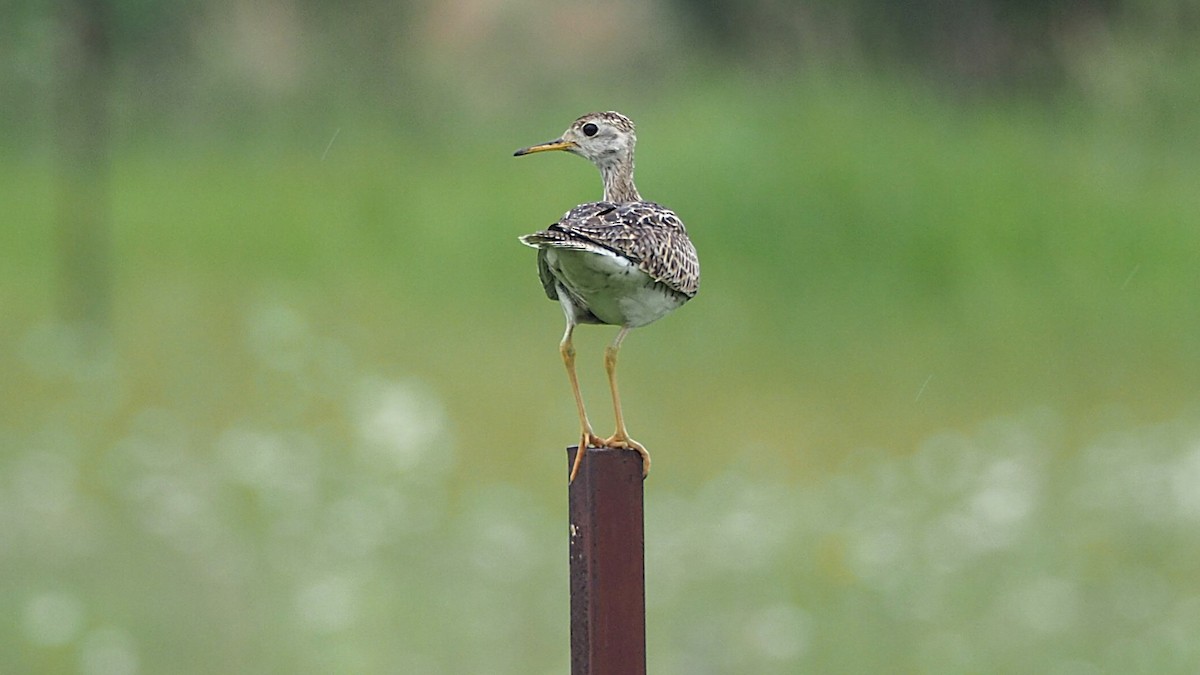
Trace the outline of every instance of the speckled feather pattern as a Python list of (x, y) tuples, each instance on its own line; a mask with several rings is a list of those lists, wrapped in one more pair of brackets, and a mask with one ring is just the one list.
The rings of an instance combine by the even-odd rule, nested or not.
[(525, 244), (538, 249), (538, 274), (548, 297), (562, 302), (570, 326), (577, 322), (618, 324), (633, 328), (657, 320), (694, 297), (699, 289), (700, 271), (696, 251), (681, 220), (673, 211), (641, 197), (633, 181), (636, 130), (633, 121), (618, 112), (593, 112), (577, 118), (558, 140), (517, 151), (518, 155), (545, 150), (565, 150), (590, 160), (600, 171), (604, 186), (603, 200), (577, 206), (548, 228), (519, 238)]
[(634, 123), (627, 117), (618, 112), (612, 111), (604, 111), (585, 114), (576, 119), (572, 124), (573, 128), (582, 128), (587, 122), (605, 122), (626, 133), (634, 134), (635, 128)]
[[(654, 280), (691, 299), (698, 292), (700, 276), (699, 264), (695, 248), (689, 239), (684, 225), (674, 212), (656, 203), (644, 201), (625, 203), (603, 201), (579, 205), (570, 210), (556, 223), (544, 230), (520, 238), (522, 242), (535, 248), (552, 247), (614, 253), (630, 261)], [(556, 283), (545, 264), (539, 264), (539, 273), (548, 297), (557, 300)]]

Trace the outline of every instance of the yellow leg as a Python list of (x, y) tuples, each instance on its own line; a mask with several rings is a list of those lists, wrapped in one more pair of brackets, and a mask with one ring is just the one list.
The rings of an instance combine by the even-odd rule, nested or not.
[(575, 350), (573, 346), (572, 337), (575, 324), (569, 321), (560, 345), (560, 353), (564, 362), (577, 406), (581, 428), (581, 438), (569, 478), (569, 483), (574, 481), (588, 446), (603, 447), (603, 442), (594, 434), (587, 417), (575, 369)]
[(602, 441), (605, 447), (634, 449), (641, 455), (643, 464), (643, 477), (648, 476), (651, 464), (650, 456), (646, 448), (630, 437), (626, 429), (621, 406), (616, 376), (617, 357), (622, 342), (629, 331), (630, 327), (622, 327), (611, 345), (605, 348), (605, 366), (608, 378), (613, 402), (616, 430), (612, 436)]

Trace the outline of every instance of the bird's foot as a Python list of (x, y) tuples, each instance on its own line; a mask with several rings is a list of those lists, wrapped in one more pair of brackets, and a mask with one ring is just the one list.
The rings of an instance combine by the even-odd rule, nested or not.
[(643, 445), (629, 437), (628, 434), (619, 431), (606, 439), (601, 439), (602, 447), (618, 449), (633, 449), (641, 455), (643, 466), (643, 478), (647, 477), (650, 471), (651, 461), (650, 455)]
[(569, 477), (569, 484), (573, 482), (583, 461), (583, 457), (589, 447), (594, 448), (601, 448), (608, 447), (605, 440), (595, 435), (589, 427), (582, 430), (581, 437)]

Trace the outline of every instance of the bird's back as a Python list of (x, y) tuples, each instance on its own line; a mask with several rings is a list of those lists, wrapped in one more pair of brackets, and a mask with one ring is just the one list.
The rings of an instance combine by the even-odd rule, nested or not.
[[(688, 299), (695, 296), (699, 289), (700, 271), (696, 251), (687, 234), (685, 226), (674, 212), (656, 203), (644, 201), (621, 203), (602, 201), (579, 205), (567, 212), (560, 220), (544, 230), (521, 237), (522, 243), (540, 249), (553, 248), (587, 251), (600, 255), (616, 255), (628, 260), (649, 277)], [(549, 298), (556, 299), (555, 282), (543, 262), (538, 265)]]

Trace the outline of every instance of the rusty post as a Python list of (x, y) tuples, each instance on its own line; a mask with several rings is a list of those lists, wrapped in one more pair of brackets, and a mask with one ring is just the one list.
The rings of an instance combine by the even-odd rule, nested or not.
[[(588, 449), (574, 483), (569, 486), (570, 547), (571, 675), (644, 675), (646, 671), (643, 492), (642, 462), (638, 453), (630, 450)], [(578, 448), (570, 446), (568, 450), (568, 472)]]

